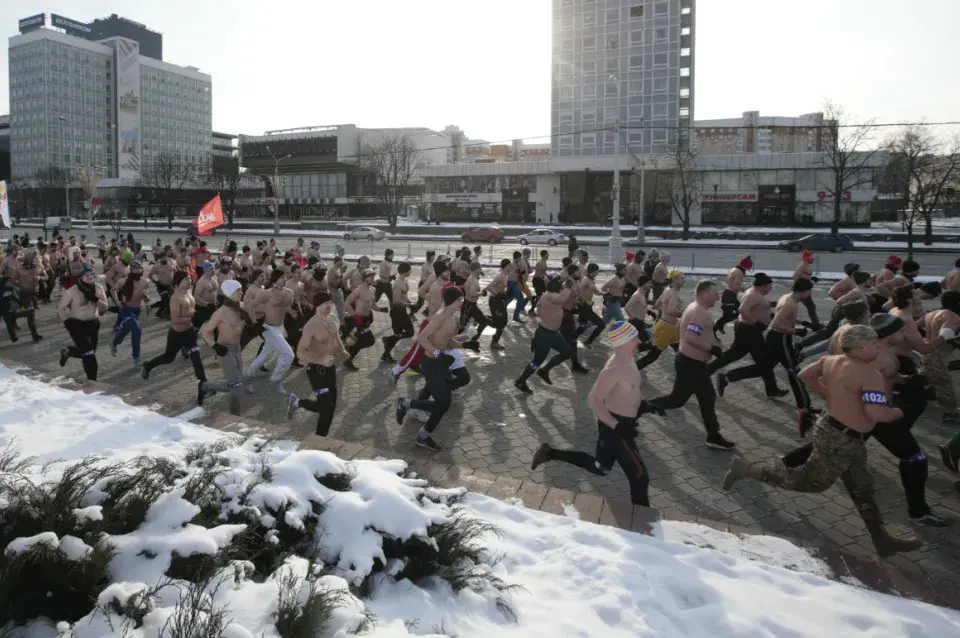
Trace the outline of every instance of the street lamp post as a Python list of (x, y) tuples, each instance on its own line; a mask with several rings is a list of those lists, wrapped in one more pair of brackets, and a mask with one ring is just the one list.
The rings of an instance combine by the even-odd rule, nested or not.
[[(68, 219), (70, 216), (70, 202), (69, 198), (70, 178), (70, 173), (66, 168), (64, 174), (66, 175), (65, 182), (65, 215)], [(64, 129), (61, 125), (61, 142), (64, 143), (64, 148), (66, 147), (64, 134), (63, 133)], [(68, 121), (66, 117), (61, 115), (57, 117), (61, 123), (65, 123)]]
[(619, 74), (619, 61), (618, 41), (615, 37), (608, 40), (608, 46), (617, 53), (617, 72), (607, 77), (608, 81), (612, 80), (616, 87), (617, 116), (614, 125), (615, 140), (614, 155), (613, 188), (612, 199), (613, 203), (612, 220), (612, 228), (610, 240), (610, 249), (611, 259), (614, 263), (623, 262), (623, 251), (620, 224), (620, 132), (621, 127), (620, 112), (620, 98), (621, 94)]
[(277, 195), (279, 184), (279, 163), (285, 159), (290, 158), (291, 154), (278, 158), (274, 155), (269, 146), (266, 146), (266, 150), (274, 161), (275, 166), (273, 182), (274, 188), (274, 235), (280, 235), (279, 206), (279, 199)]

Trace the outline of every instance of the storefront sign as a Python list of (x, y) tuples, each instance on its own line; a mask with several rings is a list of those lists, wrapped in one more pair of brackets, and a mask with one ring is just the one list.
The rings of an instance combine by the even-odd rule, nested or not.
[(758, 196), (756, 192), (727, 192), (720, 191), (713, 193), (704, 193), (702, 197), (703, 201), (724, 202), (753, 202), (757, 201)]
[(475, 204), (482, 203), (498, 203), (502, 202), (502, 193), (499, 192), (495, 193), (443, 193), (423, 194), (423, 203), (471, 203)]
[(793, 185), (786, 185), (782, 186), (761, 186), (757, 189), (762, 203), (768, 205), (786, 205), (794, 200), (795, 188)]
[[(866, 202), (873, 201), (877, 195), (875, 190), (858, 189), (841, 191), (841, 202)], [(808, 202), (833, 203), (834, 197), (832, 193), (821, 190), (809, 191), (798, 191), (797, 196), (798, 201)]]

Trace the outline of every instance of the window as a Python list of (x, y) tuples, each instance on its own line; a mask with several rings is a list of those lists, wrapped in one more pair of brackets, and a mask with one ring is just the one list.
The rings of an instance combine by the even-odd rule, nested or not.
[(559, 121), (558, 119), (560, 125), (569, 125), (573, 123), (573, 115), (572, 111), (560, 111), (559, 114)]
[(611, 73), (617, 73), (619, 69), (618, 58), (607, 58), (605, 65), (605, 70), (608, 74)]
[(664, 15), (668, 14), (669, 10), (669, 6), (667, 2), (658, 2), (654, 8), (654, 15)]
[(691, 48), (681, 48), (680, 52), (680, 56), (682, 57), (686, 57), (690, 56), (691, 52)]
[(593, 132), (588, 134), (582, 134), (581, 139), (581, 145), (584, 147), (595, 147), (596, 143), (596, 136)]
[(565, 101), (569, 101), (573, 99), (573, 86), (560, 86), (560, 100)]
[(653, 104), (653, 117), (657, 119), (666, 118), (667, 114), (667, 104), (663, 103)]
[(633, 19), (643, 18), (644, 12), (644, 6), (642, 5), (630, 6), (630, 18)]
[(655, 53), (653, 63), (655, 68), (658, 67), (665, 67), (668, 63), (668, 53)]
[(583, 88), (583, 100), (592, 100), (596, 99), (596, 87), (593, 85), (584, 85)]
[(617, 83), (612, 82), (608, 82), (605, 86), (606, 87), (605, 92), (605, 97), (617, 97), (618, 93), (618, 88)]
[(592, 59), (590, 60), (586, 60), (583, 62), (581, 67), (584, 74), (591, 74), (596, 73), (597, 68), (597, 64), (596, 60)]
[(630, 36), (630, 44), (643, 44), (643, 31), (638, 29), (631, 31)]
[(615, 24), (619, 22), (619, 9), (608, 9), (606, 13), (606, 24)]
[(666, 41), (668, 38), (668, 29), (664, 28), (659, 28), (655, 30), (655, 40), (659, 42), (662, 41)]
[(573, 144), (573, 139), (572, 135), (564, 135), (559, 137), (559, 146), (562, 148), (568, 148), (566, 149), (572, 148)]
[(583, 22), (584, 26), (592, 26), (596, 24), (596, 12), (588, 12), (583, 15)]
[(653, 93), (665, 93), (667, 90), (667, 78), (655, 78), (653, 82)]
[(630, 56), (628, 62), (630, 69), (643, 69), (643, 56), (639, 55), (634, 56)]
[(643, 80), (631, 80), (628, 85), (628, 96), (638, 96), (643, 95)]
[(582, 112), (581, 119), (582, 124), (586, 125), (588, 124), (592, 126), (596, 124), (596, 109), (587, 109)]
[(583, 46), (584, 50), (596, 50), (596, 38), (593, 36), (583, 37)]
[(660, 128), (653, 130), (653, 143), (665, 143), (666, 141), (667, 133), (666, 129)]

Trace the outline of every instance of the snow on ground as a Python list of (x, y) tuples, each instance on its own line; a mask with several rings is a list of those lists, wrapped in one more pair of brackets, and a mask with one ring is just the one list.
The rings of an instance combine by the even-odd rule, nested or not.
[[(960, 613), (827, 580), (828, 566), (784, 540), (760, 536), (741, 538), (689, 523), (661, 522), (652, 537), (581, 522), (571, 506), (568, 516), (553, 516), (480, 495), (468, 495), (465, 510), (500, 527), (502, 537), (486, 536), (487, 548), (503, 557), (492, 573), (520, 589), (501, 594), (518, 614), (515, 622), (498, 610), (494, 592), (455, 591), (443, 581), (421, 587), (384, 577), (365, 600), (344, 593), (346, 604), (333, 615), (328, 636), (346, 636), (361, 618), (362, 608), (376, 615), (376, 624), (361, 634), (379, 638), (418, 636), (603, 637), (760, 636), (960, 636)], [(302, 520), (312, 499), (324, 503), (322, 557), (340, 569), (319, 579), (323, 587), (342, 590), (381, 553), (380, 538), (371, 525), (403, 539), (450, 515), (442, 496), (459, 493), (454, 490), (426, 490), (422, 481), (398, 476), (405, 463), (385, 460), (346, 462), (327, 452), (297, 451), (293, 443), (248, 440), (224, 451), (218, 460), (227, 467), (224, 484), (228, 497), (267, 462), (272, 475), (252, 492), (252, 501), (260, 506), (285, 502), (292, 506), (284, 518), (292, 525)], [(112, 463), (141, 455), (179, 457), (190, 445), (227, 439), (227, 434), (123, 404), (117, 397), (77, 393), (30, 380), (0, 365), (0, 451), (11, 444), (40, 461), (74, 461), (96, 452)], [(136, 531), (109, 539), (121, 550), (110, 565), (114, 581), (100, 596), (101, 603), (115, 598), (120, 602), (156, 583), (174, 550), (212, 552), (230, 542), (242, 526), (225, 524), (207, 529), (190, 523), (198, 508), (184, 498), (184, 491), (176, 488), (155, 502)], [(285, 574), (307, 574), (308, 561), (294, 558), (263, 583), (241, 578), (232, 570), (214, 597), (231, 618), (225, 638), (278, 637), (271, 615), (277, 610), (278, 580)], [(159, 638), (177, 600), (169, 593), (160, 595), (139, 628), (111, 630), (103, 614), (87, 616), (74, 624), (33, 622), (11, 634), (30, 638), (122, 636)], [(76, 560), (91, 550), (78, 538), (48, 534), (14, 540), (4, 551), (21, 552), (41, 543)], [(312, 478), (330, 472), (347, 472), (354, 476), (348, 492), (332, 492)], [(74, 514), (95, 521), (102, 509), (94, 501)], [(52, 475), (63, 469), (61, 462), (47, 468)]]

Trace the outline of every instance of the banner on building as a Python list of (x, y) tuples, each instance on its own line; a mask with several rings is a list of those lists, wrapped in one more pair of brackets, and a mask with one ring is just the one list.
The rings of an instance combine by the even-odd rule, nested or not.
[(80, 37), (84, 38), (88, 36), (92, 33), (92, 25), (80, 22), (55, 14), (51, 14), (51, 26), (63, 29), (68, 34), (76, 37)]
[(42, 13), (30, 17), (19, 20), (19, 32), (22, 34), (44, 27), (46, 22), (46, 13)]
[(203, 235), (224, 224), (221, 199), (219, 192), (201, 208), (196, 224), (198, 234)]
[(9, 206), (7, 186), (5, 181), (0, 180), (0, 219), (2, 222), (3, 226), (9, 229), (12, 227), (9, 210)]
[(119, 178), (136, 179), (140, 176), (141, 166), (141, 110), (139, 44), (135, 41), (124, 38), (116, 38), (116, 80)]

